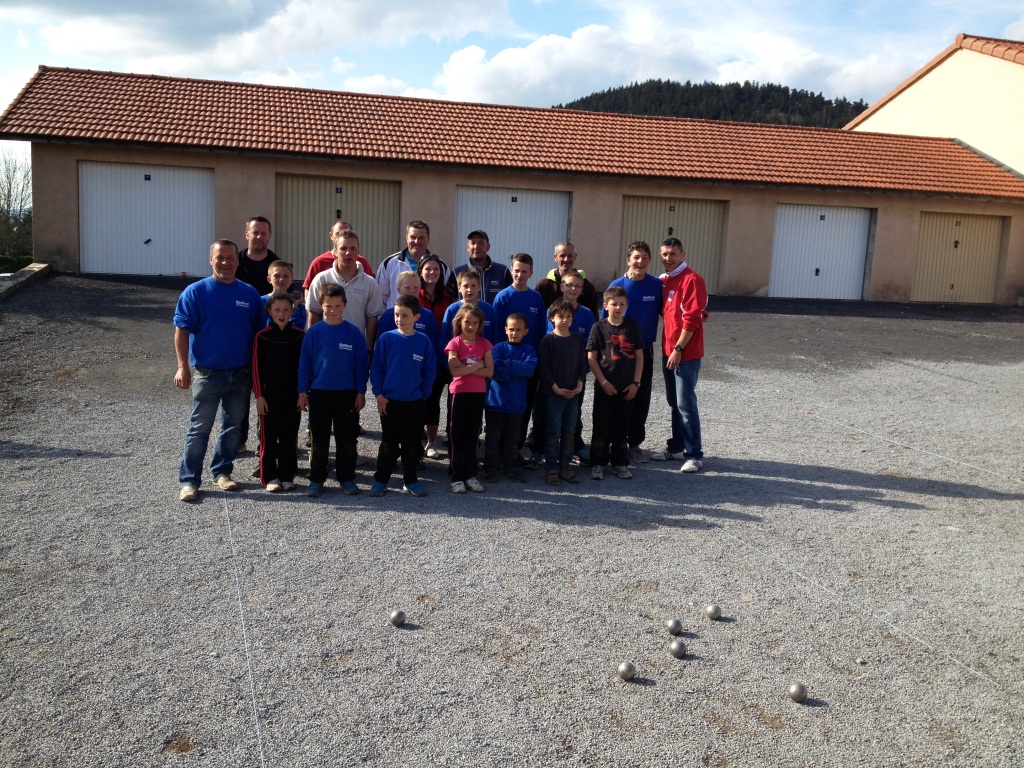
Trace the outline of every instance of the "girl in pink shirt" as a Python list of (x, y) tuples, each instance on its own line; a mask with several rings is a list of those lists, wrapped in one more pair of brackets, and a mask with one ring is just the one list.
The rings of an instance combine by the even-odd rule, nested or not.
[(448, 408), (449, 472), (452, 493), (464, 493), (468, 490), (481, 493), (485, 487), (478, 481), (477, 445), (481, 429), (486, 393), (487, 379), (493, 375), (492, 344), (481, 335), (485, 320), (482, 311), (474, 305), (464, 304), (453, 318), (453, 338), (445, 348), (452, 380), (449, 386)]

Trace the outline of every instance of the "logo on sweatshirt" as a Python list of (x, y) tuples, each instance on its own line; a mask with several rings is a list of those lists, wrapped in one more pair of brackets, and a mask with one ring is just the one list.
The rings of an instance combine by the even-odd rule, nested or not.
[(419, 354), (414, 353), (412, 356), (414, 360), (418, 362), (422, 362), (424, 358), (424, 356)]
[(652, 295), (646, 295), (648, 296), (643, 296), (642, 301), (645, 302), (655, 302), (657, 298), (656, 296)]
[(343, 343), (339, 343), (339, 349), (343, 351), (349, 351), (349, 352), (353, 350), (353, 346), (351, 344)]
[(236, 307), (240, 307), (248, 309), (250, 308), (250, 304), (247, 302), (239, 300), (236, 300)]

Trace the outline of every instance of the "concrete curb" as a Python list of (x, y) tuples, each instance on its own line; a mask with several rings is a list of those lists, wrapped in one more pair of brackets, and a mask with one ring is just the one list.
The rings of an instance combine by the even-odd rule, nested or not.
[(51, 265), (47, 263), (33, 263), (28, 266), (8, 276), (0, 277), (0, 300), (4, 299), (18, 290), (25, 285), (42, 278), (51, 272)]

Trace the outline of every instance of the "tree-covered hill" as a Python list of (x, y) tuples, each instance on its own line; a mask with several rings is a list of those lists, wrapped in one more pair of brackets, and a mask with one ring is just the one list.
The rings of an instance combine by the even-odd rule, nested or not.
[(721, 85), (713, 83), (680, 83), (667, 80), (651, 80), (602, 91), (556, 107), (629, 114), (698, 118), (720, 120), (840, 128), (866, 109), (869, 105), (862, 100), (852, 102), (845, 98), (828, 99), (821, 94), (774, 84), (761, 84), (756, 82), (732, 83)]

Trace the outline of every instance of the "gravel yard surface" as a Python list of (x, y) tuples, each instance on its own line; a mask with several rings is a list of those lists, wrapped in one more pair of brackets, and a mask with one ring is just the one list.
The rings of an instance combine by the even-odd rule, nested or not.
[[(681, 475), (678, 462), (635, 466), (634, 477), (550, 488), (536, 470), (523, 486), (504, 481), (479, 494), (449, 494), (444, 462), (427, 462), (422, 500), (393, 490), (380, 499), (344, 496), (332, 480), (319, 500), (298, 492), (270, 497), (252, 477), (252, 453), (235, 463), (244, 492), (226, 495), (206, 480), (198, 504), (177, 502), (177, 475), (191, 398), (173, 387), (172, 312), (181, 284), (57, 276), (27, 287), (0, 304), (0, 522), (0, 766), (707, 766), (1024, 766), (1024, 310), (713, 300), (699, 395), (707, 459), (700, 475)], [(669, 422), (657, 373), (647, 449), (662, 448)], [(359, 483), (370, 486), (379, 420), (367, 411)], [(670, 656), (666, 618), (682, 619), (687, 657)], [(634, 681), (619, 680), (615, 668), (628, 659), (638, 667)], [(810, 689), (803, 705), (785, 697), (796, 680)], [(711, 601), (723, 606), (723, 620), (709, 621), (703, 609)], [(395, 607), (409, 614), (401, 629), (386, 620)]]

